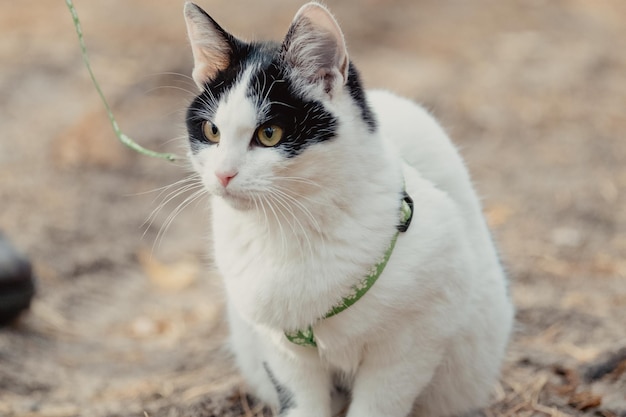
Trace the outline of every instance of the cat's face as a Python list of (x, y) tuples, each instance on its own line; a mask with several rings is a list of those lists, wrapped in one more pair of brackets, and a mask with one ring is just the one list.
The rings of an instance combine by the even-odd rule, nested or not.
[(305, 5), (297, 14), (283, 43), (244, 43), (226, 32), (197, 6), (188, 3), (184, 9), (195, 62), (193, 78), (202, 91), (188, 108), (187, 119), (192, 162), (209, 192), (223, 198), (234, 207), (241, 209), (260, 208), (269, 198), (288, 206), (292, 199), (310, 194), (323, 185), (327, 176), (332, 174), (334, 164), (341, 163), (339, 155), (329, 156), (330, 147), (322, 145), (336, 140), (340, 132), (341, 103), (348, 100), (358, 108), (365, 124), (374, 130), (374, 124), (365, 102), (356, 72), (349, 64), (343, 37), (335, 21), (327, 10), (315, 3)]

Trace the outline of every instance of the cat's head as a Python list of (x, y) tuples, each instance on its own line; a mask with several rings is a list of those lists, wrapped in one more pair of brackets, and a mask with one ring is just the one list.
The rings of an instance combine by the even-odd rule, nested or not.
[(234, 207), (244, 209), (258, 207), (271, 198), (287, 203), (293, 198), (304, 198), (330, 185), (340, 177), (355, 154), (358, 139), (375, 131), (375, 121), (368, 106), (356, 71), (349, 60), (343, 35), (336, 21), (326, 8), (317, 3), (308, 3), (298, 11), (282, 43), (262, 42), (243, 42), (224, 30), (198, 6), (188, 2), (185, 6), (185, 17), (194, 59), (193, 79), (201, 91), (189, 107), (187, 117), (191, 159), (194, 167), (211, 193), (222, 197)]

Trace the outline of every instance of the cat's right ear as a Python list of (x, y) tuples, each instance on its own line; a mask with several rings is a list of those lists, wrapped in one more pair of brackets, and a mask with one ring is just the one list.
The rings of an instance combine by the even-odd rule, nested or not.
[(192, 74), (193, 80), (202, 91), (205, 84), (214, 79), (218, 72), (225, 69), (229, 66), (232, 49), (232, 37), (215, 22), (203, 9), (191, 2), (186, 2), (184, 9), (184, 14), (189, 38), (192, 50), (194, 61), (194, 68)]

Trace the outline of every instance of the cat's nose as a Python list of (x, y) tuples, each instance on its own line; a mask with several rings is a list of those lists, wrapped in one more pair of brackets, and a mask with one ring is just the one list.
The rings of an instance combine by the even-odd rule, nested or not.
[(238, 172), (234, 171), (226, 172), (220, 172), (216, 171), (215, 174), (218, 179), (218, 180), (223, 187), (227, 187), (231, 180), (236, 176)]

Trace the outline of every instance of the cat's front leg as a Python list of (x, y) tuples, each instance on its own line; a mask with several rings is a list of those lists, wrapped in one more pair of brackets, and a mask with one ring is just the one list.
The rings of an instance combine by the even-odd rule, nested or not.
[(320, 364), (320, 360), (314, 348), (295, 346), (287, 346), (287, 351), (274, 351), (263, 364), (267, 376), (277, 393), (279, 401), (278, 413), (279, 417), (331, 417), (331, 378), (329, 372)]
[(436, 370), (441, 360), (442, 352), (434, 346), (420, 346), (409, 341), (410, 345), (401, 346), (397, 343), (391, 346), (370, 349), (368, 354), (364, 359), (356, 375), (352, 395), (352, 400), (347, 417), (405, 417), (409, 415), (418, 396), (431, 381)]

